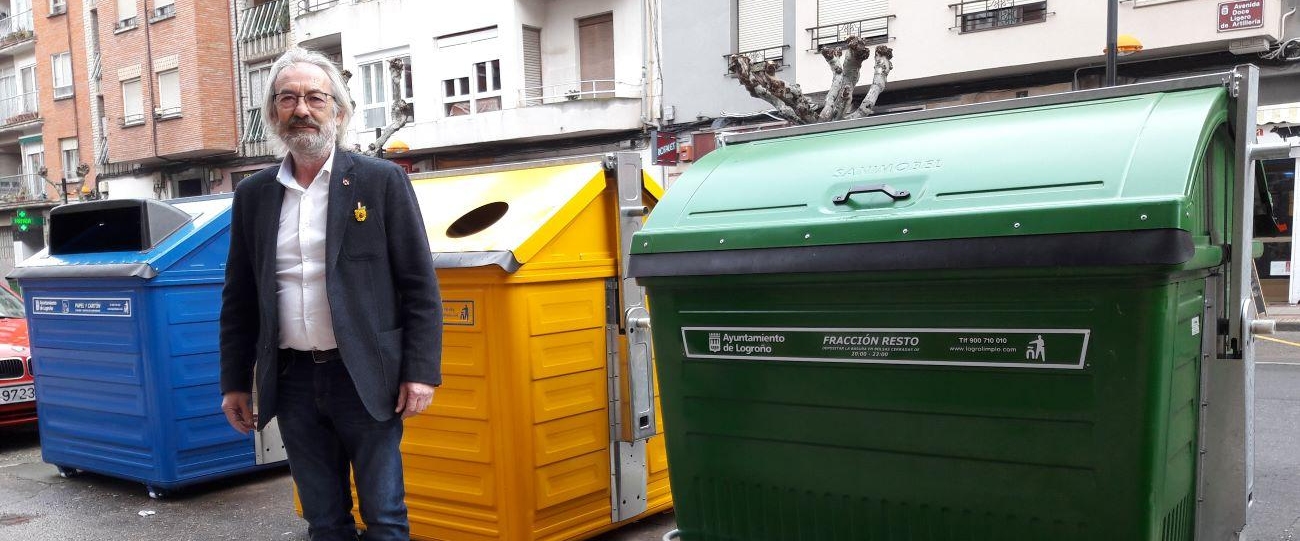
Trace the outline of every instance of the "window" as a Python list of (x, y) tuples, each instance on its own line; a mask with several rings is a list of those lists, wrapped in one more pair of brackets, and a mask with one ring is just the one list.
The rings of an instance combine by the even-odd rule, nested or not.
[(523, 49), (524, 97), (524, 106), (528, 106), (541, 104), (541, 98), (543, 93), (541, 43), (541, 29), (524, 26), (522, 35)]
[(69, 52), (65, 52), (56, 54), (52, 56), (52, 65), (54, 92), (54, 99), (64, 98), (72, 96), (74, 92), (73, 88), (72, 75), (71, 56)]
[(460, 78), (448, 79), (443, 81), (444, 91), (444, 108), (446, 116), (460, 116), (470, 114), (472, 110), (469, 98), (469, 77), (462, 77)]
[(159, 103), (154, 115), (158, 118), (171, 118), (180, 116), (181, 112), (179, 69), (172, 69), (157, 73)]
[(361, 107), (365, 128), (372, 129), (387, 125), (390, 115), (391, 101), (389, 96), (392, 92), (393, 61), (399, 59), (402, 63), (399, 84), (400, 98), (409, 103), (413, 102), (413, 82), (411, 62), (408, 56), (361, 64), (362, 103)]
[(446, 116), (458, 116), (502, 110), (501, 89), (500, 60), (491, 60), (472, 64), (473, 77), (462, 77), (443, 80), (444, 104), (444, 112)]
[(115, 30), (126, 30), (137, 26), (137, 0), (117, 0), (117, 22), (115, 26)]
[(501, 109), (501, 101), (500, 92), (501, 88), (499, 59), (473, 64), (476, 76), (475, 94), (474, 99), (476, 112), (497, 111)]
[(889, 36), (888, 0), (820, 0), (817, 5), (818, 15), (816, 28), (808, 29), (812, 36), (813, 49), (842, 44), (851, 36), (856, 36), (868, 43), (885, 43)]
[(174, 0), (155, 0), (153, 9), (152, 11), (151, 20), (155, 21), (171, 17), (175, 15), (175, 11)]
[(1044, 22), (1047, 14), (1046, 1), (1006, 0), (977, 0), (964, 2), (951, 6), (956, 10), (957, 26), (961, 33), (973, 32), (1040, 22)]
[(61, 14), (66, 13), (66, 0), (50, 0), (50, 15), (57, 15)]
[(754, 62), (771, 61), (780, 62), (783, 56), (784, 44), (784, 11), (783, 0), (737, 0), (737, 53), (749, 56)]
[(246, 143), (264, 141), (266, 137), (266, 130), (261, 111), (265, 101), (265, 93), (271, 66), (268, 64), (248, 68), (247, 74), (248, 86), (248, 103), (245, 112), (245, 130), (241, 141)]
[(62, 174), (62, 178), (66, 179), (70, 182), (80, 180), (80, 176), (77, 172), (77, 167), (80, 162), (78, 154), (78, 140), (74, 137), (59, 139)]
[(144, 124), (143, 98), (141, 84), (141, 80), (137, 78), (122, 81), (123, 117), (122, 122), (124, 126), (130, 126)]

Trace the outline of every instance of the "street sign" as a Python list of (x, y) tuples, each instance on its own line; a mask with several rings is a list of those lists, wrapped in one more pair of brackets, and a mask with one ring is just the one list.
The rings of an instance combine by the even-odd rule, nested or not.
[(1257, 28), (1263, 28), (1263, 0), (1239, 0), (1241, 1), (1223, 2), (1218, 4), (1218, 24), (1217, 28), (1219, 32)]

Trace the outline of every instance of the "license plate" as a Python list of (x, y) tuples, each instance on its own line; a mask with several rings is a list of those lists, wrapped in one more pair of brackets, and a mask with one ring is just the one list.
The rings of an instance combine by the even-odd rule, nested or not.
[(32, 384), (22, 385), (3, 388), (0, 388), (0, 404), (28, 402), (34, 401), (36, 397), (33, 383)]

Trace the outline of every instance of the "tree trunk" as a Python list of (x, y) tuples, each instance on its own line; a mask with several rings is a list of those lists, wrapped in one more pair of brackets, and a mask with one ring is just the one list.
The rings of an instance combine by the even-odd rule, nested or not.
[(381, 155), (383, 147), (391, 136), (405, 126), (413, 112), (413, 106), (400, 97), (403, 95), (402, 87), (405, 63), (402, 58), (396, 58), (389, 61), (390, 85), (390, 94), (392, 101), (390, 108), (390, 122), (381, 130), (379, 135), (363, 154), (370, 156)]

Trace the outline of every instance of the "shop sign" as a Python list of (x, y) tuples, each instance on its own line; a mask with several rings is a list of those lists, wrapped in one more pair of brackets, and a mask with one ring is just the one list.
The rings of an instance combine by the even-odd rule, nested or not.
[(1218, 4), (1218, 32), (1246, 29), (1263, 28), (1263, 0), (1239, 0), (1241, 1), (1223, 2)]

